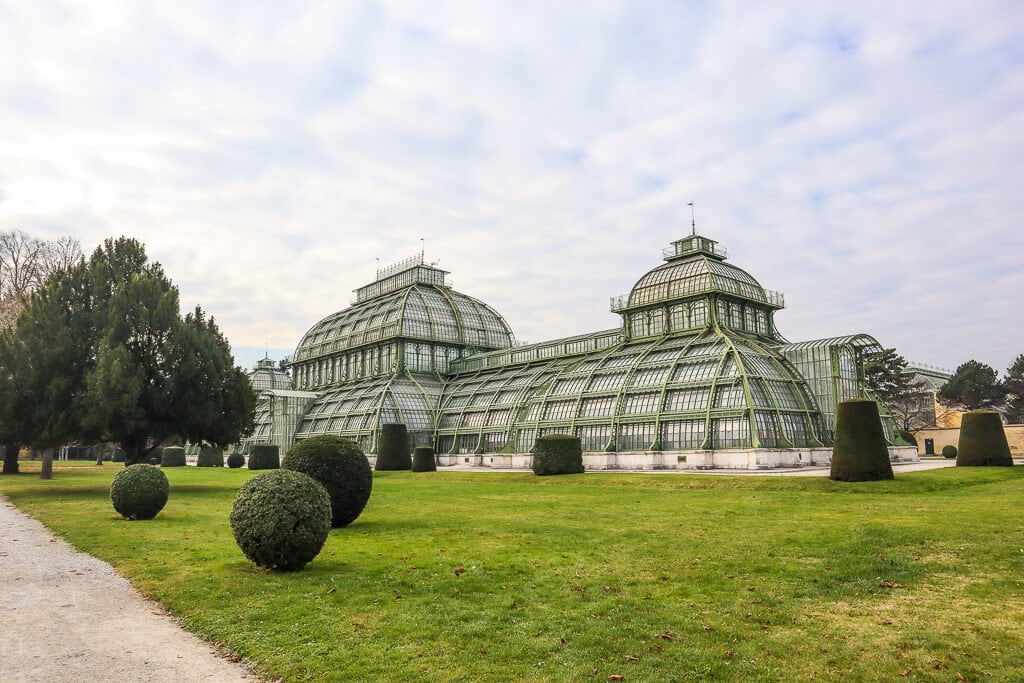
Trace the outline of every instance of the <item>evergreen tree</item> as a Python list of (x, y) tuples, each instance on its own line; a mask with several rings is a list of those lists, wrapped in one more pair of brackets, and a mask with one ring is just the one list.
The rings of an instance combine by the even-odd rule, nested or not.
[(966, 410), (986, 409), (1001, 406), (1007, 397), (1006, 389), (998, 379), (997, 373), (992, 367), (971, 359), (957, 368), (953, 376), (939, 389), (938, 396), (940, 402), (949, 407)]
[(1008, 370), (1003, 383), (1008, 395), (1006, 416), (1009, 422), (1015, 424), (1024, 423), (1024, 354), (1020, 354)]
[(914, 373), (909, 370), (907, 360), (891, 347), (869, 357), (864, 365), (865, 380), (872, 391), (888, 408), (901, 431), (910, 432), (928, 426), (928, 409), (931, 403), (926, 384), (914, 378)]
[(28, 302), (13, 331), (0, 342), (0, 423), (16, 426), (19, 442), (48, 449), (74, 440), (118, 442), (126, 451), (126, 465), (145, 462), (151, 446), (175, 435), (220, 446), (240, 440), (253, 426), (255, 397), (241, 368), (234, 367), (228, 344), (215, 325), (199, 308), (182, 319), (179, 314), (178, 293), (158, 263), (150, 263), (141, 244), (129, 238), (109, 239), (84, 263), (51, 278)]

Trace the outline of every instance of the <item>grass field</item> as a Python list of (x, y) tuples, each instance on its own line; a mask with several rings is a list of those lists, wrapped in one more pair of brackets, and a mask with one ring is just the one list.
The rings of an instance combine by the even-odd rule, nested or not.
[(616, 674), (628, 680), (892, 680), (1024, 680), (1024, 468), (945, 469), (901, 475), (895, 481), (844, 485), (820, 478), (592, 474), (542, 478), (523, 473), (376, 473), (373, 495), (363, 516), (349, 528), (333, 531), (321, 555), (301, 573), (267, 574), (247, 562), (234, 543), (227, 520), (235, 490), (252, 474), (246, 470), (169, 468), (170, 503), (153, 522), (120, 521), (108, 501), (108, 483), (118, 468), (108, 467), (58, 470), (56, 480), (41, 483), (34, 474), (0, 477), (0, 491), (74, 545), (109, 562), (196, 632), (247, 659), (269, 677), (420, 680), (605, 680)]

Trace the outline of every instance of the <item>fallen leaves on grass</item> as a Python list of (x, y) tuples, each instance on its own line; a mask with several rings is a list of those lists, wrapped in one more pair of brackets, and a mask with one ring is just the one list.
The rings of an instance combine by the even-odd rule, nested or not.
[(454, 572), (455, 576), (459, 577), (460, 576), (465, 572), (465, 568), (463, 566), (459, 566), (454, 569)]

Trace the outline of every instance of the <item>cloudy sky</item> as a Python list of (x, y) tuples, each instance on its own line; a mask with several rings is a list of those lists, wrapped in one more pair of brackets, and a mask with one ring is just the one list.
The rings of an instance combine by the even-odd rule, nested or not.
[(913, 360), (951, 368), (972, 357), (1004, 369), (1024, 348), (1024, 9), (1020, 2), (529, 2), (123, 2), (0, 1), (0, 229), (19, 228), (39, 236), (74, 235), (88, 251), (108, 235), (139, 237), (180, 288), (184, 307), (199, 303), (216, 317), (242, 363), (288, 353), (316, 320), (349, 304), (351, 290), (373, 279), (376, 257), (387, 263), (416, 253), (423, 237), (428, 257), (451, 271), (455, 287), (504, 313), (520, 340), (536, 341), (614, 327), (607, 303), (660, 261), (661, 248), (689, 231), (688, 201), (695, 201), (698, 229), (728, 247), (733, 262), (788, 298), (777, 325), (793, 341), (866, 331)]

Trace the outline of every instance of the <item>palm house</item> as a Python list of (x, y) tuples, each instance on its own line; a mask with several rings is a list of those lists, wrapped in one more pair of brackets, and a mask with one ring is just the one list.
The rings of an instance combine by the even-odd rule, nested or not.
[[(486, 304), (451, 288), (446, 273), (418, 256), (379, 272), (373, 282), (357, 289), (352, 305), (321, 320), (305, 334), (288, 362), (290, 385), (261, 387), (256, 430), (249, 443), (274, 443), (287, 450), (295, 441), (319, 434), (335, 434), (357, 441), (372, 459), (382, 424), (405, 423), (414, 444), (433, 446), (442, 465), (466, 464), (505, 468), (529, 468), (534, 440), (546, 434), (573, 434), (580, 437), (588, 469), (765, 468), (829, 463), (836, 405), (846, 399), (871, 396), (862, 376), (865, 357), (883, 348), (874, 338), (862, 334), (790, 344), (777, 330), (774, 315), (785, 306), (783, 295), (766, 289), (747, 272), (727, 262), (727, 251), (710, 238), (692, 233), (663, 251), (663, 262), (639, 278), (629, 294), (612, 298), (610, 308), (622, 321), (613, 329), (535, 344), (518, 345), (503, 316)], [(903, 444), (893, 422), (880, 403), (893, 460), (916, 459), (916, 449)]]

